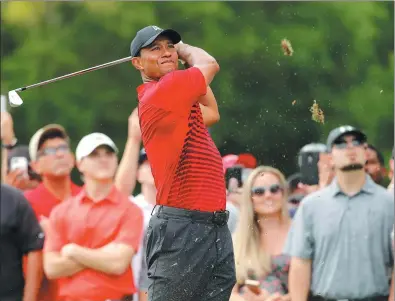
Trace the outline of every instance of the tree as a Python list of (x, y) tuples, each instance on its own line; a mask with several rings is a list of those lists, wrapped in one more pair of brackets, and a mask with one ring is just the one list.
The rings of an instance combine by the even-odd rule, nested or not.
[[(392, 149), (393, 125), (393, 71), (394, 16), (392, 3), (378, 2), (322, 2), (318, 3), (296, 2), (205, 2), (193, 3), (171, 2), (2, 2), (1, 88), (3, 93), (19, 86), (33, 83), (109, 61), (128, 56), (130, 42), (137, 30), (150, 23), (179, 30), (185, 42), (200, 46), (216, 57), (222, 69), (213, 83), (213, 89), (218, 99), (221, 113), (221, 122), (212, 129), (213, 137), (223, 153), (251, 151), (265, 164), (276, 166), (288, 174), (296, 169), (296, 155), (301, 146), (313, 141), (324, 142), (330, 129), (341, 124), (352, 124), (362, 127), (368, 134), (369, 140), (388, 153)], [(130, 63), (110, 68), (24, 92), (25, 106), (12, 110), (19, 139), (26, 142), (36, 129), (48, 123), (56, 122), (65, 126), (70, 133), (74, 146), (83, 135), (93, 131), (102, 131), (111, 136), (122, 149), (126, 136), (128, 116), (137, 103), (135, 89), (142, 81)], [(326, 120), (324, 125), (313, 122), (308, 108), (316, 101), (325, 113)], [(295, 51), (293, 56), (284, 56), (279, 43), (284, 38), (289, 39)]]

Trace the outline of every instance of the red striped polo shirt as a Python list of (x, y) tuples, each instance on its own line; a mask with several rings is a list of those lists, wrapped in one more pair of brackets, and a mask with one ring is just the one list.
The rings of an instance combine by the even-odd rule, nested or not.
[(180, 70), (168, 73), (157, 82), (150, 82), (142, 85), (137, 88), (139, 104), (138, 109), (143, 142), (155, 181), (157, 192), (156, 204), (192, 210), (209, 211), (224, 210), (226, 205), (226, 197), (224, 176), (221, 156), (204, 123), (198, 101), (199, 97), (205, 95), (207, 89), (204, 77), (198, 68), (193, 67), (186, 70)]

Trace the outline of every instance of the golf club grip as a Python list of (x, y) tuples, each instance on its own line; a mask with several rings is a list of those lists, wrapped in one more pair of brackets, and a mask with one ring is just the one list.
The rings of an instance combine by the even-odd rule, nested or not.
[(52, 79), (20, 88), (14, 90), (17, 92), (23, 91), (32, 88), (37, 87), (51, 83), (61, 80), (80, 75), (94, 71), (108, 67), (112, 66), (129, 61), (131, 61), (132, 57), (130, 56), (131, 57), (127, 57), (114, 61), (95, 66), (82, 70), (68, 74)]

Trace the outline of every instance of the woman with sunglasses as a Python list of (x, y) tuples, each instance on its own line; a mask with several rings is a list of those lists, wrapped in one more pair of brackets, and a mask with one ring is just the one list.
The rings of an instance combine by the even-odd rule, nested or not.
[[(234, 246), (237, 283), (234, 289), (230, 301), (237, 301), (280, 300), (288, 300), (288, 287), (287, 283), (290, 258), (281, 253), (290, 227), (290, 219), (287, 204), (287, 183), (282, 173), (273, 167), (260, 166), (252, 171), (244, 185), (243, 193), (240, 200), (240, 213), (239, 222), (234, 235)], [(255, 288), (244, 284), (253, 278), (259, 281), (259, 287)]]

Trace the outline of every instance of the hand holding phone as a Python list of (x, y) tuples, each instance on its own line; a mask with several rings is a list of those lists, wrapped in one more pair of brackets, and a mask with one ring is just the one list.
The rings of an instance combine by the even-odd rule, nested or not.
[(22, 172), (23, 176), (24, 177), (28, 177), (28, 163), (29, 165), (27, 158), (23, 157), (12, 157), (10, 163), (10, 172), (17, 170), (19, 170)]
[(308, 185), (319, 185), (319, 170), (318, 164), (320, 160), (321, 154), (327, 153), (327, 148), (325, 144), (317, 143), (312, 143), (307, 145), (306, 145), (300, 150), (298, 160), (298, 164), (300, 169), (301, 177), (301, 183)]

